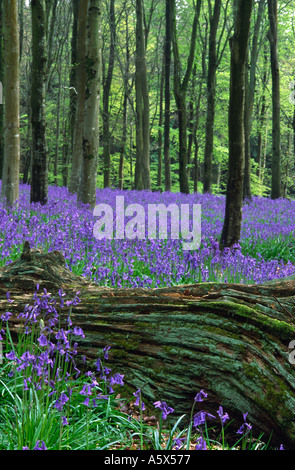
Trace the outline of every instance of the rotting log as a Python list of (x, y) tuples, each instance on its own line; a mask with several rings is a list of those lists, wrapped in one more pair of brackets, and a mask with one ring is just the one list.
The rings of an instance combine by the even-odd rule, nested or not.
[[(26, 241), (23, 252), (18, 260), (0, 269), (0, 313), (8, 310), (15, 313), (11, 320), (11, 331), (16, 333), (19, 323), (16, 315), (30, 300), (37, 284), (55, 296), (61, 287), (70, 299), (78, 290), (81, 302), (73, 307), (71, 315), (73, 324), (83, 329), (86, 338), (79, 340), (79, 352), (92, 364), (103, 347), (110, 346), (108, 365), (115, 372), (123, 374), (127, 390), (131, 391), (140, 388), (147, 404), (161, 399), (174, 408), (176, 416), (185, 413), (189, 416), (195, 395), (203, 388), (209, 395), (204, 403), (199, 403), (196, 411), (203, 409), (218, 417), (216, 413), (220, 404), (234, 421), (236, 431), (242, 420), (242, 413), (248, 412), (247, 421), (251, 423), (254, 431), (264, 432), (267, 437), (273, 432), (273, 442), (282, 443), (288, 448), (295, 448), (295, 367), (290, 361), (289, 343), (295, 339), (295, 276), (259, 285), (208, 283), (152, 289), (136, 288), (114, 288), (100, 287), (66, 270), (64, 256), (58, 252), (44, 253), (40, 250), (32, 250)], [(8, 306), (6, 298), (7, 290), (14, 302)], [(66, 319), (68, 313), (67, 309), (61, 311), (62, 321)]]

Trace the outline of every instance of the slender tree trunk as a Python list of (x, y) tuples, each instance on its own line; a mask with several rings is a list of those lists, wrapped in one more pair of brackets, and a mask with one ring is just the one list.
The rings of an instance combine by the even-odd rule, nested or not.
[(253, 4), (252, 0), (247, 1), (239, 0), (234, 33), (230, 41), (231, 51), (231, 62), (230, 95), (228, 123), (229, 131), (229, 155), (228, 178), (226, 198), (225, 218), (220, 240), (220, 246), (222, 250), (225, 247), (230, 247), (239, 242), (240, 236), (242, 216), (243, 186), (245, 158), (244, 153), (244, 116), (245, 94), (245, 69), (250, 28), (251, 15)]
[(103, 113), (102, 117), (103, 125), (103, 150), (104, 172), (104, 188), (111, 187), (111, 175), (110, 168), (111, 164), (110, 153), (110, 146), (109, 103), (110, 93), (113, 74), (115, 59), (115, 50), (116, 32), (115, 9), (115, 4), (114, 0), (110, 0), (110, 18), (109, 23), (111, 40), (110, 42), (109, 59), (108, 70), (106, 78), (104, 82), (103, 91)]
[(31, 189), (30, 198), (31, 202), (39, 202), (46, 205), (48, 196), (48, 161), (46, 137), (46, 116), (45, 112), (46, 100), (47, 53), (46, 28), (46, 13), (45, 0), (31, 0), (32, 22), (32, 75), (31, 92), (32, 146), (32, 168)]
[(262, 166), (264, 143), (264, 136), (266, 125), (266, 92), (267, 80), (268, 58), (267, 47), (267, 43), (265, 40), (263, 51), (263, 61), (262, 84), (262, 89), (261, 102), (259, 114), (258, 119), (258, 154), (257, 158), (258, 164), (258, 172), (257, 176), (262, 184)]
[(4, 65), (3, 42), (3, 0), (0, 0), (0, 88), (1, 86), (0, 95), (0, 179), (2, 180), (3, 167), (4, 157), (4, 104), (3, 95), (4, 89), (3, 91), (4, 73)]
[(217, 62), (216, 45), (216, 40), (221, 8), (221, 0), (215, 0), (214, 11), (210, 19), (209, 48), (209, 57), (207, 81), (207, 104), (206, 127), (205, 149), (204, 158), (204, 184), (203, 191), (210, 193), (212, 192), (212, 171), (213, 149), (214, 124), (215, 112), (216, 81)]
[[(293, 121), (292, 120), (293, 134), (293, 151), (294, 161), (295, 159), (295, 102), (294, 104)], [(1, 176), (1, 172), (0, 174)], [(295, 88), (295, 85), (294, 86)]]
[(73, 154), (73, 148), (74, 134), (76, 114), (77, 104), (77, 63), (78, 59), (77, 54), (77, 49), (78, 25), (78, 21), (80, 0), (73, 0), (73, 21), (72, 28), (71, 51), (71, 65), (69, 77), (69, 84), (70, 88), (69, 93), (70, 98), (69, 113), (69, 119), (70, 123), (69, 128), (70, 139), (70, 143), (69, 147), (71, 151), (71, 154)]
[(82, 160), (82, 147), (84, 123), (85, 105), (86, 75), (86, 58), (87, 48), (86, 43), (87, 21), (89, 0), (84, 0), (79, 2), (79, 8), (77, 30), (77, 58), (76, 81), (77, 98), (73, 139), (73, 149), (71, 171), (69, 186), (69, 193), (77, 193), (80, 184)]
[(162, 190), (162, 164), (163, 142), (163, 133), (162, 129), (163, 121), (163, 94), (165, 75), (165, 71), (164, 62), (163, 60), (162, 72), (161, 70), (160, 88), (159, 119), (159, 124), (158, 122), (159, 127), (158, 134), (158, 162), (157, 183), (157, 189)]
[(1, 195), (8, 205), (12, 205), (19, 199), (19, 167), (20, 163), (19, 112), (19, 41), (18, 18), (18, 9), (17, 0), (3, 0), (3, 15), (4, 21), (3, 25), (4, 41), (4, 99), (5, 103), (4, 120), (4, 156)]
[(47, 62), (46, 85), (46, 92), (47, 92), (52, 76), (53, 68), (52, 66), (54, 62), (56, 56), (56, 52), (54, 46), (54, 39), (56, 27), (57, 11), (57, 7), (59, 0), (45, 0), (46, 9), (46, 13), (45, 15), (46, 19), (45, 30), (46, 28), (47, 48)]
[(81, 178), (78, 195), (78, 200), (85, 204), (90, 204), (91, 208), (95, 206), (96, 200), (97, 169), (99, 145), (99, 110), (100, 94), (101, 72), (101, 0), (90, 0), (88, 14), (88, 32), (86, 66), (87, 80), (84, 127), (83, 142), (83, 155), (81, 173)]
[(124, 163), (127, 145), (127, 113), (128, 99), (127, 94), (128, 93), (124, 92), (123, 113), (123, 125), (122, 140), (122, 144), (120, 153), (119, 170), (119, 189), (123, 191), (124, 181)]
[(171, 190), (171, 171), (170, 148), (170, 82), (171, 58), (172, 33), (172, 29), (171, 12), (172, 5), (171, 0), (166, 0), (166, 14), (165, 12), (166, 20), (165, 49), (165, 100), (164, 123), (164, 154), (165, 176), (165, 191), (170, 192)]
[(198, 176), (199, 170), (198, 159), (198, 155), (199, 145), (198, 140), (196, 135), (195, 133), (194, 140), (194, 181), (194, 193), (197, 193), (198, 191)]
[(265, 6), (265, 0), (260, 0), (258, 7), (257, 17), (254, 28), (253, 35), (251, 53), (251, 59), (250, 72), (246, 67), (245, 92), (245, 114), (244, 118), (245, 134), (245, 169), (243, 187), (243, 198), (251, 199), (251, 163), (250, 140), (252, 125), (252, 121), (254, 100), (256, 79), (256, 70), (258, 55), (258, 41), (261, 22)]
[(181, 80), (181, 64), (177, 38), (176, 17), (176, 4), (175, 0), (172, 0), (172, 20), (173, 24), (172, 33), (172, 37), (174, 61), (174, 94), (177, 107), (179, 131), (179, 176), (180, 192), (188, 194), (189, 192), (189, 184), (187, 172), (187, 122), (186, 99), (186, 93), (193, 66), (196, 42), (197, 27), (201, 5), (201, 1), (198, 0), (197, 5), (195, 7), (195, 13), (193, 23), (189, 54), (187, 62), (187, 66), (183, 80)]
[(18, 8), (19, 24), (19, 43), (20, 45), (19, 50), (20, 48), (19, 57), (19, 62), (21, 62), (23, 49), (23, 45), (24, 27), (24, 0), (20, 0), (18, 4)]
[(251, 163), (250, 140), (250, 115), (249, 102), (250, 98), (249, 81), (249, 51), (247, 51), (247, 61), (245, 69), (245, 95), (244, 118), (244, 132), (245, 134), (244, 139), (245, 161), (245, 166), (243, 184), (243, 199), (251, 200)]
[[(119, 170), (119, 189), (123, 190), (124, 182), (124, 163), (127, 150), (127, 131), (128, 125), (127, 121), (128, 111), (128, 102), (129, 86), (129, 82), (128, 78), (130, 69), (130, 58), (129, 35), (129, 28), (128, 13), (127, 8), (125, 12), (126, 14), (125, 19), (126, 27), (125, 31), (126, 43), (126, 60), (125, 73), (123, 79), (125, 83), (124, 88), (123, 113), (123, 121), (122, 142), (120, 155)], [(131, 186), (132, 184), (132, 174), (131, 176)]]
[(188, 127), (190, 133), (188, 141), (188, 162), (190, 163), (191, 159), (191, 155), (193, 146), (194, 144), (193, 171), (189, 172), (193, 175), (194, 187), (194, 192), (197, 192), (197, 183), (198, 175), (197, 177), (198, 169), (198, 160), (197, 162), (198, 151), (197, 132), (199, 127), (200, 107), (202, 94), (203, 84), (203, 80), (201, 77), (200, 80), (197, 95), (197, 100), (195, 97), (196, 67), (196, 63), (193, 70), (192, 93), (190, 104), (191, 111), (190, 118), (190, 123)]
[(144, 11), (143, 0), (136, 0), (136, 16), (137, 20), (136, 27), (136, 78), (135, 82), (136, 88), (136, 157), (135, 180), (135, 189), (151, 189), (150, 172), (150, 144), (149, 101), (149, 97), (147, 75), (145, 38), (144, 25)]
[(270, 43), (271, 59), (272, 83), (272, 121), (273, 125), (272, 132), (272, 162), (271, 166), (272, 170), (271, 195), (272, 199), (280, 198), (281, 194), (281, 159), (280, 126), (280, 77), (278, 55), (278, 30), (277, 7), (277, 0), (268, 0), (268, 10), (270, 27), (268, 33), (268, 38)]
[(60, 124), (61, 102), (61, 92), (62, 86), (61, 73), (61, 69), (59, 69), (58, 74), (58, 84), (59, 82), (58, 89), (57, 100), (57, 104), (56, 131), (56, 142), (54, 160), (54, 185), (57, 186), (58, 184), (58, 165), (60, 146)]

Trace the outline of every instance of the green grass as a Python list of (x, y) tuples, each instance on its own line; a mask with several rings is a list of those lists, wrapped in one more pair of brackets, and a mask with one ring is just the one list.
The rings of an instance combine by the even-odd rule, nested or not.
[(256, 237), (254, 242), (250, 239), (246, 239), (241, 242), (241, 249), (243, 254), (250, 256), (254, 258), (258, 258), (259, 253), (265, 261), (274, 259), (283, 260), (285, 264), (289, 261), (293, 264), (295, 264), (295, 239), (293, 234), (288, 235), (283, 235), (275, 237), (270, 237), (265, 240), (260, 239)]

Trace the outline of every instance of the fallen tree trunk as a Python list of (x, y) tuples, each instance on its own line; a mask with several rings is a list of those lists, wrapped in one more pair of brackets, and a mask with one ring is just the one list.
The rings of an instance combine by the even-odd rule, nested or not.
[[(247, 421), (252, 423), (254, 430), (263, 431), (268, 437), (273, 430), (275, 443), (282, 443), (291, 448), (295, 446), (295, 379), (294, 366), (290, 360), (290, 342), (295, 339), (295, 276), (260, 285), (252, 285), (207, 283), (154, 289), (132, 288), (111, 289), (90, 284), (84, 279), (76, 276), (66, 269), (63, 256), (58, 252), (44, 254), (25, 245), (24, 251), (18, 260), (0, 269), (0, 312), (7, 311), (6, 292), (9, 291), (14, 303), (8, 306), (10, 311), (19, 312), (30, 299), (37, 283), (46, 288), (55, 296), (61, 287), (70, 297), (78, 290), (81, 302), (73, 307), (71, 318), (74, 324), (83, 328), (85, 338), (79, 341), (79, 352), (88, 358), (90, 366), (104, 346), (110, 346), (108, 366), (115, 372), (124, 373), (124, 381), (129, 392), (140, 388), (147, 404), (161, 399), (174, 408), (177, 415), (185, 413), (189, 416), (195, 395), (203, 388), (209, 395), (201, 407), (215, 416), (220, 404), (234, 420), (236, 431), (241, 422), (242, 414), (248, 412)], [(19, 325), (16, 314), (11, 320), (11, 329), (15, 334)], [(68, 310), (60, 316), (65, 320)]]

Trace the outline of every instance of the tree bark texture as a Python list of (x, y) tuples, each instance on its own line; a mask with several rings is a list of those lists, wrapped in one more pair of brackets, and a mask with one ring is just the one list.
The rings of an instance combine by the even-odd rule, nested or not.
[(70, 181), (69, 184), (69, 191), (72, 193), (78, 192), (79, 184), (81, 176), (82, 156), (83, 152), (82, 150), (83, 132), (84, 126), (85, 104), (86, 76), (86, 56), (87, 52), (86, 37), (87, 30), (88, 0), (79, 1), (79, 8), (77, 24), (77, 59), (76, 80), (77, 94), (75, 118), (73, 136), (73, 150)]
[(252, 127), (254, 98), (255, 96), (256, 70), (259, 50), (258, 45), (259, 33), (263, 14), (265, 6), (265, 0), (260, 0), (258, 7), (257, 16), (254, 28), (252, 41), (250, 67), (247, 63), (245, 78), (245, 103), (244, 114), (245, 142), (245, 169), (243, 185), (243, 199), (251, 199), (252, 196), (251, 191), (251, 158), (250, 139)]
[(4, 155), (2, 181), (1, 195), (7, 204), (13, 205), (19, 199), (19, 176), (20, 154), (19, 104), (19, 41), (18, 18), (18, 5), (16, 0), (11, 1), (3, 0), (3, 17), (4, 21), (3, 25), (4, 47), (4, 99), (5, 103), (4, 114)]
[(171, 59), (172, 31), (171, 11), (172, 5), (172, 0), (166, 0), (165, 19), (165, 63), (165, 99), (164, 122), (164, 154), (165, 176), (165, 191), (171, 191), (171, 169), (170, 146), (170, 104), (171, 98), (170, 81)]
[(245, 160), (244, 129), (245, 84), (245, 69), (250, 27), (250, 23), (253, 1), (244, 2), (240, 0), (238, 6), (234, 34), (230, 40), (231, 52), (230, 100), (229, 105), (228, 121), (229, 135), (229, 154), (228, 177), (225, 214), (224, 223), (221, 235), (220, 242), (221, 248), (225, 247), (230, 247), (239, 242), (242, 216), (243, 186)]
[[(175, 416), (185, 413), (189, 416), (195, 395), (203, 388), (209, 395), (202, 408), (216, 416), (216, 411), (221, 404), (234, 421), (234, 429), (243, 422), (242, 413), (248, 412), (247, 421), (253, 425), (253, 431), (262, 432), (268, 437), (273, 430), (273, 442), (295, 447), (295, 367), (290, 360), (290, 342), (295, 340), (295, 276), (259, 285), (204, 283), (155, 289), (133, 288), (114, 289), (96, 286), (66, 270), (63, 255), (57, 251), (49, 253), (31, 249), (29, 243), (25, 242), (23, 252), (18, 260), (0, 269), (0, 310), (2, 314), (7, 309), (15, 314), (10, 319), (10, 329), (15, 342), (20, 326), (17, 315), (32, 297), (36, 284), (40, 284), (40, 293), (44, 287), (55, 297), (61, 287), (70, 299), (78, 290), (81, 302), (74, 306), (71, 315), (73, 325), (83, 329), (86, 338), (79, 340), (79, 357), (86, 356), (89, 370), (104, 346), (110, 346), (108, 366), (123, 375), (127, 394), (140, 388), (146, 405), (160, 399), (175, 408)], [(61, 325), (66, 324), (68, 309), (61, 309)], [(6, 299), (7, 290), (14, 301), (8, 305)]]
[(143, 0), (136, 0), (136, 68), (135, 77), (136, 99), (136, 157), (135, 180), (135, 189), (139, 190), (144, 189), (151, 190), (150, 167), (150, 125), (149, 118), (150, 114), (149, 109), (149, 96), (147, 75), (146, 56), (145, 34), (144, 29), (144, 9)]
[(208, 70), (207, 81), (207, 103), (206, 126), (205, 151), (204, 156), (204, 184), (203, 191), (210, 193), (212, 192), (212, 169), (213, 151), (214, 129), (215, 108), (216, 86), (217, 57), (216, 50), (216, 38), (220, 15), (221, 7), (221, 0), (215, 0), (214, 11), (210, 18), (209, 50)]
[(90, 204), (91, 208), (95, 206), (96, 200), (97, 172), (99, 145), (99, 114), (101, 79), (101, 0), (89, 0), (88, 16), (87, 37), (86, 74), (87, 79), (86, 83), (85, 110), (83, 139), (82, 144), (83, 154), (81, 170), (81, 178), (79, 183), (78, 200), (85, 204)]
[(45, 0), (31, 0), (32, 22), (32, 73), (31, 96), (32, 141), (32, 169), (30, 202), (39, 202), (46, 205), (48, 197), (48, 155), (46, 139), (46, 116), (45, 112), (46, 94), (47, 62), (46, 18), (46, 9)]
[(174, 95), (177, 107), (179, 136), (179, 175), (180, 193), (190, 194), (187, 170), (187, 161), (188, 157), (187, 150), (187, 122), (186, 99), (186, 93), (193, 66), (196, 43), (197, 27), (201, 5), (201, 1), (199, 0), (195, 6), (195, 12), (192, 29), (189, 52), (186, 69), (183, 79), (181, 76), (181, 63), (177, 37), (177, 27), (176, 23), (177, 19), (176, 8), (176, 4), (175, 0), (171, 0), (172, 18), (172, 39), (174, 62)]
[(278, 35), (277, 0), (268, 0), (268, 5), (269, 21), (270, 27), (268, 33), (268, 38), (270, 43), (271, 61), (272, 83), (272, 163), (272, 173), (271, 194), (271, 198), (274, 199), (281, 197), (281, 165), (280, 120), (280, 77), (278, 53)]
[(0, 0), (0, 85), (1, 89), (0, 94), (0, 179), (2, 180), (3, 167), (4, 157), (4, 115), (3, 96), (3, 92), (4, 70), (4, 61), (3, 38), (3, 0)]
[(115, 6), (114, 0), (111, 0), (110, 3), (109, 23), (110, 29), (110, 34), (111, 38), (110, 42), (109, 59), (107, 75), (104, 81), (103, 92), (103, 111), (102, 115), (103, 121), (103, 150), (104, 172), (104, 188), (111, 187), (111, 173), (110, 142), (110, 116), (109, 105), (111, 86), (113, 75), (114, 66), (115, 60), (115, 51), (116, 29)]

